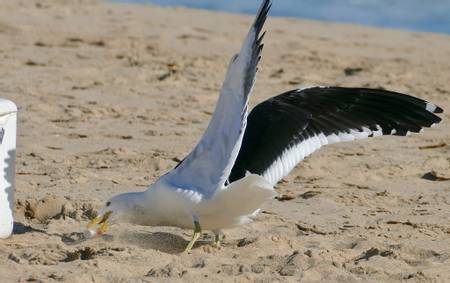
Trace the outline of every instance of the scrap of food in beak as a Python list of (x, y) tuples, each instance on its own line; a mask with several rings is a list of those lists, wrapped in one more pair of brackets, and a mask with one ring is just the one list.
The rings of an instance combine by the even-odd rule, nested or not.
[(103, 215), (98, 216), (93, 219), (88, 223), (87, 228), (89, 232), (89, 236), (100, 236), (105, 233), (108, 229), (108, 219), (112, 213), (113, 212), (108, 212)]

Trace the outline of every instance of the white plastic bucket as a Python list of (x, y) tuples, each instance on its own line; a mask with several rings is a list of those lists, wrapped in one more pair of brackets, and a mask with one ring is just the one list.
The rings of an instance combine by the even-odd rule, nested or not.
[(17, 107), (13, 102), (4, 99), (0, 99), (0, 238), (7, 238), (12, 234), (14, 221), (13, 219), (14, 201), (15, 179), (15, 166), (16, 144), (16, 133)]

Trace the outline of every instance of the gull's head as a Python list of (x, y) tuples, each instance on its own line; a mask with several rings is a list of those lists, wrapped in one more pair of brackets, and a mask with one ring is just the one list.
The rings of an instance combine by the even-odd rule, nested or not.
[(101, 235), (107, 232), (108, 228), (112, 225), (116, 223), (123, 222), (131, 222), (136, 213), (139, 207), (139, 200), (142, 200), (142, 193), (123, 193), (125, 194), (120, 194), (113, 197), (106, 202), (103, 208), (99, 211), (97, 216), (88, 223), (87, 228), (91, 236)]

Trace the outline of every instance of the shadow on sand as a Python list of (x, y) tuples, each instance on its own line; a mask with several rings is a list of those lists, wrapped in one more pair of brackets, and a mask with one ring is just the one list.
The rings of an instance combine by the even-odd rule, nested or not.
[[(188, 245), (189, 241), (180, 236), (165, 232), (129, 232), (129, 231), (117, 235), (117, 240), (125, 244), (129, 244), (137, 246), (144, 249), (151, 249), (160, 251), (165, 253), (172, 254), (178, 254), (183, 252), (187, 245)], [(194, 249), (198, 248), (202, 246), (211, 244), (211, 240), (200, 240), (194, 245)]]
[[(107, 234), (97, 238), (85, 238), (83, 232), (75, 232), (68, 234), (49, 233), (44, 230), (38, 229), (28, 225), (18, 222), (14, 222), (14, 234), (18, 235), (28, 233), (42, 233), (47, 235), (60, 237), (63, 243), (67, 245), (77, 245), (90, 240), (99, 239), (108, 242), (116, 242), (127, 245), (133, 245), (143, 249), (151, 249), (160, 251), (169, 254), (178, 254), (183, 252), (189, 242), (188, 240), (179, 235), (166, 232), (154, 232), (130, 231), (128, 230), (114, 233), (113, 235)], [(207, 245), (211, 245), (212, 240), (207, 238), (198, 240), (194, 246), (194, 249)]]

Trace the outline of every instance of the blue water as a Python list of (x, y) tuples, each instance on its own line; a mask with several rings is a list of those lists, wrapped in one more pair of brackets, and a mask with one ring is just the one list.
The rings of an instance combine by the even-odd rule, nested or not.
[[(275, 0), (271, 12), (272, 16), (294, 17), (307, 19), (331, 21), (345, 23), (352, 23), (378, 27), (404, 29), (416, 31), (425, 31), (450, 34), (450, 0)], [(237, 13), (254, 14), (261, 1), (249, 0), (112, 0), (117, 2), (140, 3), (147, 3), (168, 6), (180, 6), (212, 10), (217, 10)]]

